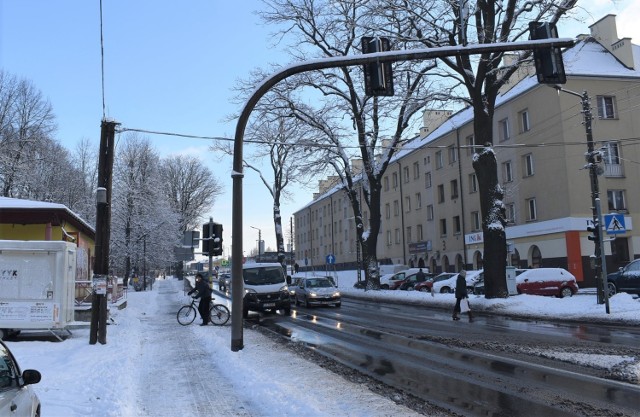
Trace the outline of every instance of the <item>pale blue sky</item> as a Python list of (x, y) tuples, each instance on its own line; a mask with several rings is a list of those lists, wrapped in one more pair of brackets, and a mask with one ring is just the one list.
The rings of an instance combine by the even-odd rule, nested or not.
[[(263, 5), (259, 0), (185, 0), (103, 0), (103, 16), (106, 116), (121, 123), (122, 127), (205, 136), (234, 137), (235, 123), (222, 121), (239, 108), (229, 102), (233, 96), (231, 89), (238, 78), (246, 78), (251, 69), (274, 63), (287, 63), (286, 55), (270, 47), (274, 41), (268, 36), (272, 29), (262, 26), (254, 11)], [(13, 74), (30, 80), (52, 104), (58, 123), (57, 138), (71, 150), (79, 140), (86, 137), (98, 144), (102, 114), (99, 0), (0, 0), (0, 67)], [(207, 151), (210, 141), (148, 135), (161, 155), (180, 153), (196, 155), (203, 159), (225, 186), (225, 193), (218, 198), (211, 215), (225, 227), (225, 246), (231, 245), (231, 159), (222, 159)], [(640, 15), (640, 1), (582, 0), (577, 3), (590, 12), (583, 12), (585, 24), (573, 23), (559, 26), (560, 37), (570, 37), (589, 32), (587, 26), (608, 13), (617, 14), (618, 35), (640, 42), (640, 30), (635, 21)], [(270, 197), (254, 173), (246, 170), (244, 182), (245, 217), (244, 245), (247, 252), (256, 245), (258, 231), (248, 226), (260, 227), (267, 246), (275, 247)], [(309, 202), (312, 196), (311, 191), (303, 190), (296, 194), (296, 200), (284, 203), (282, 215), (287, 231), (291, 214)]]

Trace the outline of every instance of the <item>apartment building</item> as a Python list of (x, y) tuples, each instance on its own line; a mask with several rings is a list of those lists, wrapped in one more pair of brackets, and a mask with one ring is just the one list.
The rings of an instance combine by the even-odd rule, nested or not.
[[(640, 220), (640, 85), (640, 47), (632, 44), (629, 38), (618, 39), (614, 15), (608, 15), (590, 27), (590, 35), (583, 35), (575, 46), (566, 50), (563, 55), (567, 79), (562, 91), (539, 83), (526, 67), (504, 88), (496, 103), (493, 148), (497, 158), (508, 224), (506, 230), (510, 264), (519, 267), (562, 267), (571, 271), (584, 286), (596, 285), (590, 262), (595, 248), (586, 229), (592, 222), (591, 186), (586, 165), (587, 138), (580, 97), (585, 91), (592, 101), (592, 136), (595, 149), (601, 150), (599, 185), (602, 213), (623, 214), (625, 231), (604, 243), (608, 271), (614, 270), (640, 255), (640, 235), (632, 226)], [(395, 156), (383, 179), (382, 228), (378, 241), (378, 258), (399, 264), (427, 266), (433, 271), (456, 271), (462, 268), (477, 269), (482, 267), (483, 251), (482, 221), (477, 181), (472, 165), (474, 146), (471, 108), (453, 114), (425, 112), (425, 124), (431, 122)], [(338, 265), (350, 267), (358, 260), (353, 214), (345, 194), (335, 185), (319, 191), (310, 203), (294, 214), (296, 258), (301, 266), (324, 267), (326, 255), (333, 254)]]

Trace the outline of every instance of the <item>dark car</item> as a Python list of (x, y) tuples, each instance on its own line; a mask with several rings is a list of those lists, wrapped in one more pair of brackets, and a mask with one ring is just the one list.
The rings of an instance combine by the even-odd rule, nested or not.
[(223, 292), (227, 292), (230, 288), (231, 282), (231, 274), (225, 273), (223, 273), (219, 275), (218, 280), (218, 284), (219, 290)]
[(607, 275), (607, 283), (609, 292), (609, 296), (612, 296), (619, 292), (623, 292), (640, 294), (640, 259), (631, 262), (624, 267), (621, 268), (616, 272), (611, 273)]
[(22, 371), (19, 367), (15, 358), (4, 343), (0, 340), (0, 415), (5, 416), (39, 416), (41, 413), (40, 406), (40, 402), (35, 392), (31, 389), (30, 385), (40, 382), (41, 378), (40, 372), (30, 369)]
[(409, 276), (402, 281), (398, 288), (398, 289), (411, 291), (415, 290), (415, 286), (421, 283), (431, 280), (437, 274), (432, 274), (427, 272), (423, 272), (422, 280), (418, 278), (417, 274), (413, 274)]

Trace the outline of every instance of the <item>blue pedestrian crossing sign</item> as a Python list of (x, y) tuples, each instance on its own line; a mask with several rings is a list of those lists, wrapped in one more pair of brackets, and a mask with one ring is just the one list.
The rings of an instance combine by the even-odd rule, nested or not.
[(624, 216), (623, 214), (606, 214), (604, 217), (605, 229), (607, 234), (621, 234), (626, 233), (626, 230)]
[(332, 254), (330, 254), (326, 256), (326, 263), (330, 265), (335, 264), (335, 256)]

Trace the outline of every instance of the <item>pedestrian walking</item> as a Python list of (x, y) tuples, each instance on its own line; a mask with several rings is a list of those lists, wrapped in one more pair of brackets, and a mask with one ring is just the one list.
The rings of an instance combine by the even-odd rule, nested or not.
[(421, 282), (425, 281), (426, 277), (423, 271), (422, 272), (422, 268), (421, 267), (416, 275), (416, 282)]
[(191, 290), (188, 294), (197, 293), (194, 297), (200, 299), (198, 307), (198, 310), (202, 318), (202, 322), (201, 326), (207, 325), (210, 321), (210, 306), (212, 298), (212, 292), (210, 287), (207, 282), (205, 282), (201, 273), (197, 273), (195, 279), (196, 283), (195, 288)]
[[(456, 287), (455, 291), (456, 303), (454, 308), (452, 319), (456, 321), (461, 319), (459, 315), (461, 312), (467, 312), (470, 323), (473, 320), (472, 315), (468, 301), (468, 297), (466, 281), (466, 270), (461, 270), (458, 275), (456, 281)], [(462, 303), (465, 303), (464, 308), (460, 308)]]

